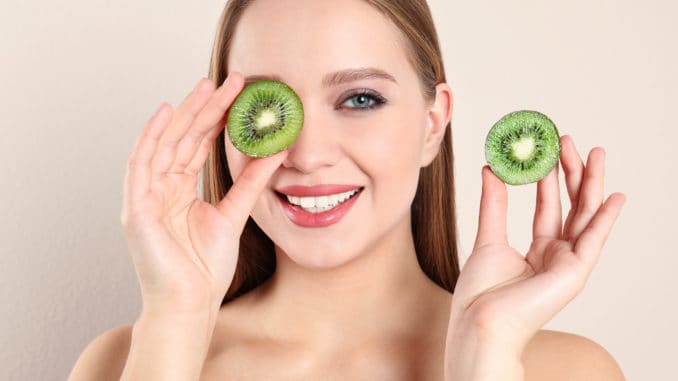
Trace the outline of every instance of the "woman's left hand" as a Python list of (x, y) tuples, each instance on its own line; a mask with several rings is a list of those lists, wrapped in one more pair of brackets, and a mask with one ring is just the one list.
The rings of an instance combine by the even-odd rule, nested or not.
[[(506, 227), (507, 201), (506, 185), (485, 166), (482, 172), (483, 181), (478, 231), (473, 251), (465, 264), (457, 281), (452, 302), (446, 349), (445, 378), (459, 380), (494, 379), (491, 373), (502, 368), (520, 367), (519, 360), (524, 348), (537, 331), (572, 300), (581, 290), (598, 259), (602, 248), (626, 200), (622, 193), (614, 193), (603, 202), (605, 152), (601, 147), (591, 150), (585, 167), (569, 135), (561, 138), (561, 157), (571, 208), (563, 225), (559, 189), (558, 166), (546, 177), (538, 182), (532, 244), (525, 256), (509, 246)], [(519, 375), (521, 369), (503, 369)]]

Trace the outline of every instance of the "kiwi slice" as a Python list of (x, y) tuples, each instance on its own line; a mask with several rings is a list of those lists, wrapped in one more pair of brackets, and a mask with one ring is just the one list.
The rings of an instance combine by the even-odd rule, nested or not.
[(236, 148), (245, 154), (252, 157), (263, 157), (270, 156), (285, 149), (295, 141), (303, 125), (303, 109), (301, 100), (295, 92), (288, 86), (276, 81), (261, 80), (250, 84), (241, 92), (232, 105), (230, 109), (227, 122), (229, 137)]
[(485, 149), (486, 160), (495, 175), (509, 185), (522, 185), (538, 181), (550, 173), (559, 160), (560, 152), (560, 140), (559, 133), (554, 123), (545, 115), (536, 111), (523, 110), (509, 113), (496, 122), (487, 135)]

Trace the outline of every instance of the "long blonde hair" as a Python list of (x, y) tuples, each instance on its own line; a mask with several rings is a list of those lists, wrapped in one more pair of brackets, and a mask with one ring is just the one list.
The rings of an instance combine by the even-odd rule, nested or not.
[[(452, 141), (451, 129), (449, 123), (439, 153), (429, 166), (421, 169), (417, 191), (411, 207), (413, 236), (419, 264), (430, 279), (452, 293), (460, 271), (458, 257)], [(408, 44), (408, 56), (420, 79), (424, 97), (430, 101), (434, 98), (436, 85), (446, 81), (442, 57), (437, 35), (429, 7), (425, 0), (364, 0), (390, 19), (400, 29)], [(269, 278), (275, 270), (274, 244), (250, 217), (241, 237), (239, 256), (234, 277), (230, 287), (223, 299), (225, 303), (255, 288)], [(232, 38), (237, 24), (244, 11), (254, 0), (230, 0), (226, 5), (221, 17), (212, 53), (209, 76), (214, 83), (221, 84), (226, 78), (228, 71), (226, 65)], [(203, 199), (214, 205), (222, 199), (233, 184), (228, 168), (224, 144), (214, 144), (205, 165), (203, 175)], [(216, 142), (224, 142), (223, 130)]]

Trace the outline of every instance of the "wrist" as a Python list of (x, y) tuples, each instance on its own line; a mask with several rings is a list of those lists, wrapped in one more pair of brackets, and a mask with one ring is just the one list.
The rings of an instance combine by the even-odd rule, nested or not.
[(157, 315), (171, 313), (169, 314), (194, 315), (203, 314), (207, 312), (211, 312), (219, 309), (223, 300), (223, 294), (217, 296), (218, 294), (205, 291), (191, 292), (158, 293), (154, 294), (149, 292), (142, 293), (143, 310)]
[(445, 357), (445, 380), (466, 381), (524, 381), (524, 369), (522, 361), (522, 349), (508, 341), (504, 340), (500, 337), (493, 337), (486, 332), (475, 329), (471, 326), (458, 327), (448, 334)]
[(134, 325), (135, 326), (151, 326), (164, 327), (181, 330), (185, 328), (194, 332), (205, 330), (209, 332), (213, 330), (215, 324), (219, 309), (215, 308), (192, 309), (188, 310), (177, 308), (160, 308), (157, 306), (144, 306)]
[[(208, 352), (215, 325), (218, 310), (214, 311), (209, 309), (188, 313), (186, 311), (151, 309), (145, 307), (133, 326), (130, 350), (121, 380), (148, 380), (152, 379), (173, 380), (196, 380), (200, 378), (201, 371)], [(172, 364), (170, 367), (160, 366), (164, 364)]]

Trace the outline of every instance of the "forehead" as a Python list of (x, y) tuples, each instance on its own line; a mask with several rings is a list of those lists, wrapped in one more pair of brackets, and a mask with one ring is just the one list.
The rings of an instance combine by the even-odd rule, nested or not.
[(401, 33), (391, 21), (370, 5), (360, 0), (256, 0), (244, 13), (236, 28), (228, 59), (229, 70), (252, 74), (278, 74), (285, 80), (300, 83), (314, 76), (321, 76), (326, 73), (354, 67), (378, 67), (394, 74), (397, 78), (406, 74), (409, 66)]

